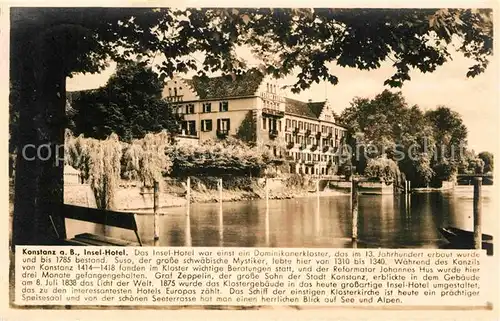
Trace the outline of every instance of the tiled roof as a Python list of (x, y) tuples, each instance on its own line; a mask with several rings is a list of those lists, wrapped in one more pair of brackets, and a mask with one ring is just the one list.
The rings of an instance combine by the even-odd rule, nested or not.
[(285, 98), (285, 104), (286, 104), (285, 108), (286, 113), (318, 119), (322, 111), (326, 101), (320, 102), (304, 102), (288, 98)]
[(223, 76), (210, 78), (206, 77), (198, 77), (196, 76), (191, 79), (187, 79), (183, 80), (196, 92), (200, 99), (212, 99), (228, 97), (232, 97), (251, 96), (255, 94), (264, 77), (264, 75), (259, 71), (255, 69), (252, 69), (243, 74), (236, 76), (234, 80), (231, 76)]

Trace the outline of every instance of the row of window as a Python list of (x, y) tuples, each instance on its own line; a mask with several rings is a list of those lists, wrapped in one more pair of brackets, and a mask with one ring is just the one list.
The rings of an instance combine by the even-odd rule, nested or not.
[[(194, 114), (195, 112), (195, 105), (193, 104), (187, 104), (185, 105), (179, 105), (175, 106), (177, 113), (182, 114)], [(228, 101), (221, 101), (220, 103), (219, 101), (219, 106), (218, 111), (221, 112), (227, 112), (229, 109), (229, 105)], [(205, 113), (211, 113), (212, 111), (212, 102), (202, 103), (202, 112)]]
[(286, 133), (285, 136), (285, 142), (288, 143), (292, 142), (297, 144), (318, 145), (321, 141), (322, 143), (321, 147), (322, 146), (327, 146), (338, 147), (338, 143), (339, 141), (337, 137), (337, 139), (333, 139), (323, 138), (318, 140), (317, 138), (309, 136), (310, 137), (305, 137), (301, 135), (292, 136), (290, 133)]
[(262, 117), (262, 129), (264, 130), (268, 129), (271, 131), (281, 131), (281, 127), (282, 125), (281, 120), (276, 120), (278, 119), (272, 118)]
[[(286, 126), (287, 130), (298, 128), (300, 130), (309, 130), (312, 132), (319, 132), (320, 128), (320, 125), (308, 122), (303, 121), (299, 121), (290, 119), (286, 119)], [(331, 126), (323, 125), (321, 125), (321, 133), (327, 134), (333, 134), (334, 131), (336, 136), (340, 134), (340, 137), (343, 137), (343, 131), (338, 129)]]
[[(333, 173), (325, 168), (323, 167), (321, 167), (321, 171), (318, 170), (318, 168), (314, 169), (315, 168), (311, 168), (305, 167), (304, 169), (301, 167), (299, 167), (297, 173), (303, 175), (301, 174), (312, 175), (332, 175)], [(290, 171), (292, 172), (295, 170), (294, 165), (290, 165)]]
[(318, 161), (325, 162), (335, 162), (335, 157), (332, 155), (321, 155), (309, 153), (295, 152), (289, 152), (289, 157), (290, 155), (293, 159), (294, 160), (309, 161), (320, 162)]
[[(183, 121), (181, 124), (181, 128), (185, 135), (196, 135), (197, 130), (196, 127), (196, 123), (195, 119), (190, 121)], [(222, 118), (217, 120), (217, 131), (222, 132), (228, 133), (230, 129), (230, 118)], [(213, 130), (213, 119), (206, 119), (201, 121), (200, 125), (201, 131), (205, 132), (209, 132)]]

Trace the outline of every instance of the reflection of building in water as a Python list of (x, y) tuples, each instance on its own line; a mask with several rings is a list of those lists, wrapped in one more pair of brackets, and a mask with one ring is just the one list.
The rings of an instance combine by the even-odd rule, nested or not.
[(333, 109), (328, 101), (315, 102), (311, 101), (305, 102), (287, 98), (278, 81), (269, 76), (264, 76), (259, 70), (253, 69), (245, 73), (234, 77), (194, 77), (190, 79), (175, 77), (166, 82), (162, 96), (171, 102), (175, 112), (182, 116), (181, 134), (178, 138), (182, 143), (195, 144), (200, 141), (233, 137), (266, 145), (271, 149), (276, 157), (287, 156), (291, 172), (307, 174), (334, 174), (339, 159), (334, 155), (340, 145), (340, 141), (345, 135), (346, 129), (336, 124)]

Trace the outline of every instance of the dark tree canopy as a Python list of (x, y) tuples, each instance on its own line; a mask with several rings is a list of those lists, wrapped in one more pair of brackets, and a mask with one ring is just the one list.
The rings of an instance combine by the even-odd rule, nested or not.
[(158, 132), (164, 130), (174, 134), (178, 129), (177, 117), (173, 114), (168, 102), (162, 98), (163, 83), (152, 70), (137, 63), (120, 64), (105, 86), (95, 90), (79, 92), (79, 96), (73, 101), (73, 107), (77, 110), (73, 118), (74, 128), (71, 128), (75, 134), (83, 134), (87, 137), (102, 139), (106, 138), (112, 133), (116, 133), (121, 140), (128, 141), (134, 138), (141, 138), (149, 132)]
[(494, 167), (494, 157), (492, 153), (488, 152), (482, 152), (478, 154), (478, 156), (484, 163), (484, 173), (488, 173), (493, 171)]
[[(213, 8), (177, 10), (165, 8), (159, 9), (137, 8), (132, 9), (106, 8), (13, 8), (12, 13), (13, 36), (29, 37), (34, 27), (50, 35), (57, 34), (51, 41), (63, 45), (61, 55), (67, 74), (74, 72), (95, 72), (104, 68), (107, 57), (119, 61), (131, 59), (134, 54), (152, 57), (159, 52), (164, 55), (161, 71), (164, 76), (194, 68), (201, 74), (210, 71), (221, 71), (225, 73), (238, 73), (247, 68), (243, 61), (239, 60), (234, 50), (238, 46), (250, 46), (255, 54), (263, 60), (263, 69), (277, 76), (286, 75), (298, 69), (298, 78), (292, 89), (296, 91), (308, 88), (311, 83), (326, 80), (334, 84), (338, 82), (337, 77), (329, 71), (327, 64), (333, 62), (340, 66), (369, 70), (379, 68), (384, 60), (391, 59), (396, 72), (385, 84), (400, 87), (404, 81), (409, 80), (410, 67), (425, 72), (431, 72), (450, 59), (449, 44), (456, 38), (459, 45), (456, 49), (476, 62), (466, 74), (472, 77), (484, 71), (488, 63), (488, 58), (492, 53), (492, 36), (493, 32), (492, 11), (488, 9), (294, 9)], [(191, 53), (206, 53), (201, 67)]]
[[(340, 123), (347, 127), (349, 132), (357, 140), (351, 143), (356, 156), (355, 163), (357, 172), (361, 174), (365, 172), (365, 168), (368, 164), (368, 158), (386, 157), (397, 161), (400, 171), (416, 186), (425, 186), (430, 183), (449, 179), (456, 174), (460, 165), (464, 161), (461, 154), (466, 146), (467, 130), (459, 114), (444, 106), (440, 106), (425, 113), (417, 106), (408, 106), (400, 92), (395, 93), (386, 90), (372, 99), (362, 98), (355, 98), (349, 107), (344, 110), (339, 118)], [(376, 147), (376, 151), (370, 154), (368, 145)]]

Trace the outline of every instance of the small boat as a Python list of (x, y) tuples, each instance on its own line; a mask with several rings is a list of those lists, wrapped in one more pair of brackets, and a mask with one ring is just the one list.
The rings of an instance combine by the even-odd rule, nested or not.
[[(452, 227), (443, 227), (438, 229), (439, 231), (450, 243), (460, 245), (468, 245), (472, 246), (474, 243), (474, 232)], [(493, 240), (493, 236), (488, 234), (482, 234), (482, 243), (491, 243)]]

